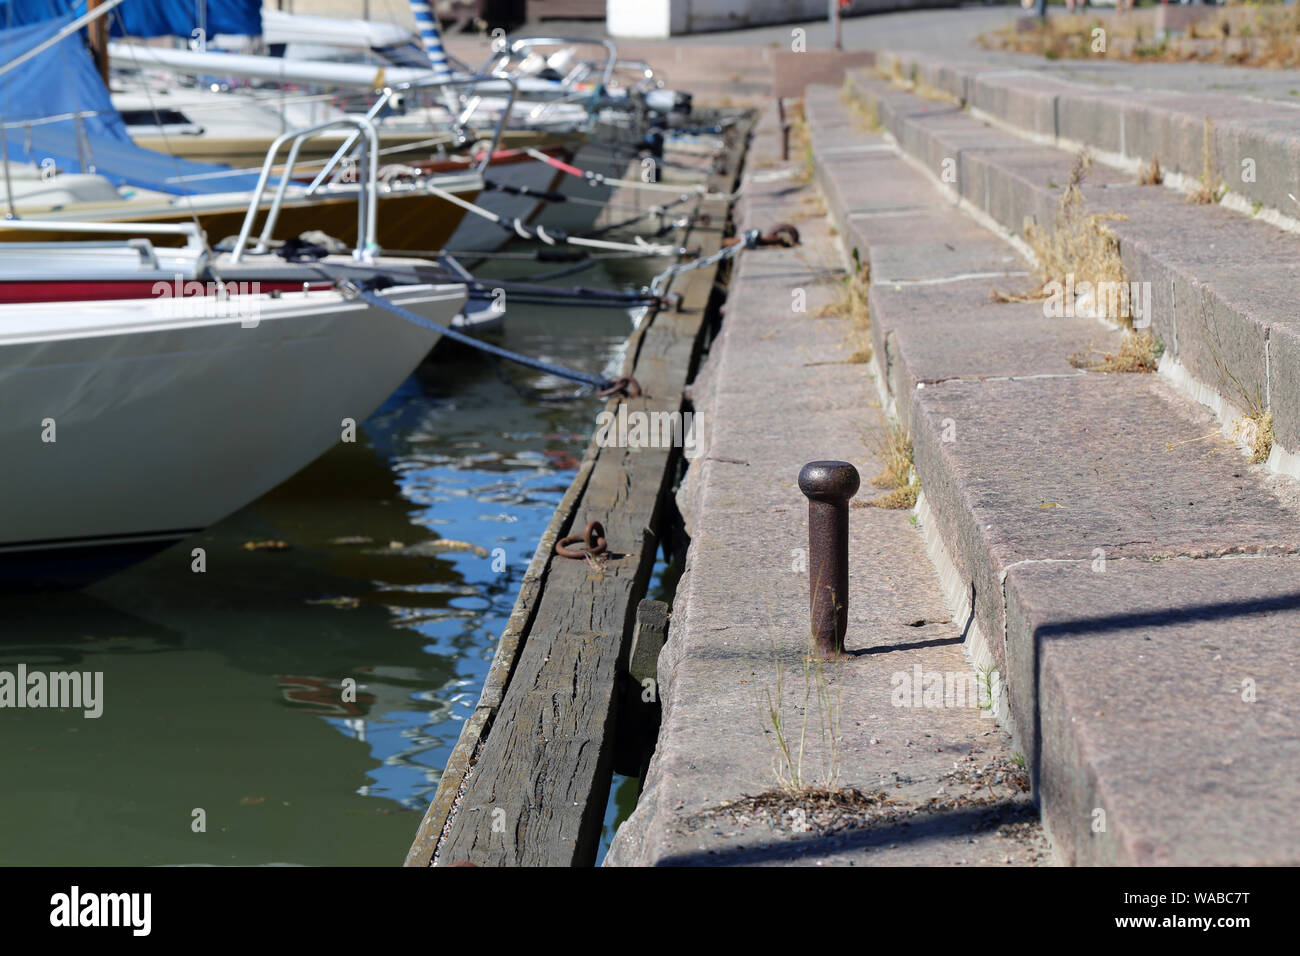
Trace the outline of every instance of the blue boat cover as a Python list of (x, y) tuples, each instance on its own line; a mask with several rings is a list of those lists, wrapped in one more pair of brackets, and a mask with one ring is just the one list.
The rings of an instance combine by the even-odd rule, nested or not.
[[(171, 35), (189, 38), (201, 26), (209, 39), (217, 34), (260, 36), (262, 32), (261, 10), (262, 0), (127, 0), (106, 15), (112, 36), (150, 37)], [(79, 16), (86, 12), (86, 0), (0, 0), (0, 27), (7, 28), (41, 22), (61, 17), (69, 13)]]
[[(180, 195), (207, 194), (254, 189), (257, 181), (256, 174), (232, 170), (222, 165), (190, 161), (137, 146), (115, 108), (80, 34), (74, 33), (0, 77), (0, 113), (5, 125), (5, 152), (8, 160), (39, 165), (50, 158), (61, 172), (96, 172), (117, 186), (128, 185)], [(74, 19), (73, 13), (60, 18), (0, 31), (0, 64), (6, 64), (47, 40)], [(80, 112), (94, 115), (43, 122), (34, 122)]]

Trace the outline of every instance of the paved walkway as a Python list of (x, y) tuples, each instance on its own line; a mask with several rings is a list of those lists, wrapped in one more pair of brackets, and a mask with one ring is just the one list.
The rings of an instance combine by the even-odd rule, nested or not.
[[(1012, 22), (1024, 13), (1018, 6), (970, 5), (955, 9), (913, 11), (848, 18), (843, 23), (843, 45), (846, 50), (902, 50), (946, 56), (966, 62), (1005, 65), (1010, 68), (1040, 70), (1074, 80), (1123, 88), (1228, 93), (1281, 101), (1300, 106), (1300, 70), (1266, 70), (1208, 64), (1131, 63), (1120, 61), (1049, 61), (1037, 56), (986, 50), (974, 44), (974, 37)], [(788, 50), (793, 28), (804, 28), (809, 50), (829, 49), (833, 36), (825, 20), (716, 33), (693, 34), (661, 41), (664, 46), (732, 46), (767, 47), (778, 44)], [(603, 35), (603, 21), (556, 22), (544, 26), (560, 34), (589, 36)], [(1114, 12), (1099, 8), (1088, 13), (1104, 21)]]
[[(756, 250), (742, 256), (728, 299), (723, 331), (692, 391), (708, 443), (678, 497), (693, 541), (674, 605), (669, 641), (658, 661), (664, 724), (637, 809), (617, 834), (606, 865), (1037, 864), (1051, 860), (1009, 739), (979, 706), (976, 675), (963, 653), (963, 621), (954, 620), (908, 510), (852, 508), (849, 656), (819, 676), (805, 671), (808, 634), (807, 503), (795, 482), (806, 461), (838, 457), (855, 463), (863, 479), (859, 503), (882, 493), (867, 482), (883, 468), (879, 445), (888, 427), (868, 365), (850, 360), (863, 344), (850, 319), (831, 309), (835, 283), (825, 279), (845, 261), (815, 189), (797, 184), (798, 164), (778, 164), (775, 115), (769, 112), (750, 155), (739, 228), (794, 220), (804, 235), (801, 248)], [(778, 778), (789, 775), (766, 704), (781, 698), (786, 743), (807, 787), (836, 783), (841, 795), (779, 793)], [(825, 746), (820, 729), (827, 718), (835, 723), (835, 747)], [(806, 312), (793, 311), (799, 294), (807, 296)]]

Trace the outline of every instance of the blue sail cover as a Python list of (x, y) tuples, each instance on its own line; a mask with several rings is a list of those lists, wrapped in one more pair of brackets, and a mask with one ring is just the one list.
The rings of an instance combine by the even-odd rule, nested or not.
[[(96, 172), (117, 186), (128, 185), (181, 195), (253, 190), (257, 181), (256, 174), (232, 171), (228, 167), (182, 159), (140, 147), (132, 140), (79, 34), (74, 33), (0, 77), (0, 115), (4, 121), (7, 160), (41, 165), (48, 158), (63, 172)], [(0, 31), (0, 64), (6, 64), (52, 37), (75, 17), (70, 14), (58, 19)], [(94, 115), (43, 122), (36, 122), (79, 112)]]
[[(208, 39), (218, 34), (257, 36), (262, 35), (261, 0), (127, 0), (106, 15), (111, 36), (151, 37), (172, 35), (189, 38), (202, 26)], [(86, 12), (86, 0), (0, 0), (0, 29), (46, 21), (66, 15), (80, 16)]]

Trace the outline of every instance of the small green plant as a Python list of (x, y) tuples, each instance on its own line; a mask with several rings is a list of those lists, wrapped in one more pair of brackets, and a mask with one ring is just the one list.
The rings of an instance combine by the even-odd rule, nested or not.
[[(763, 710), (765, 724), (771, 728), (774, 736), (773, 772), (779, 788), (790, 795), (810, 790), (836, 790), (841, 766), (839, 752), (841, 699), (838, 681), (833, 680), (835, 673), (828, 677), (826, 671), (827, 663), (837, 672), (839, 659), (828, 663), (816, 653), (810, 631), (808, 647), (802, 662), (803, 690), (802, 714), (797, 745), (789, 738), (785, 716), (786, 667), (776, 648), (772, 650), (776, 673), (775, 697), (770, 689), (764, 692)], [(805, 778), (805, 760), (808, 755), (808, 736), (814, 707), (816, 711), (816, 733), (820, 736), (819, 763), (815, 780)]]
[(979, 709), (991, 714), (994, 707), (995, 690), (993, 684), (993, 677), (997, 672), (991, 664), (977, 671), (977, 677), (979, 684)]

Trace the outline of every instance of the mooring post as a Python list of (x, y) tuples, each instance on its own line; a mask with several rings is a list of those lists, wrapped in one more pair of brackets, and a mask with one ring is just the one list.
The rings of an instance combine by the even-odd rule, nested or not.
[(800, 470), (798, 486), (809, 500), (808, 524), (809, 536), (810, 612), (811, 632), (819, 654), (828, 658), (843, 653), (848, 614), (848, 502), (860, 487), (860, 476), (851, 463), (835, 460), (811, 461)]
[(776, 101), (782, 137), (782, 162), (789, 162), (789, 147), (791, 128), (791, 124), (787, 121), (784, 100), (782, 97), (777, 97)]

